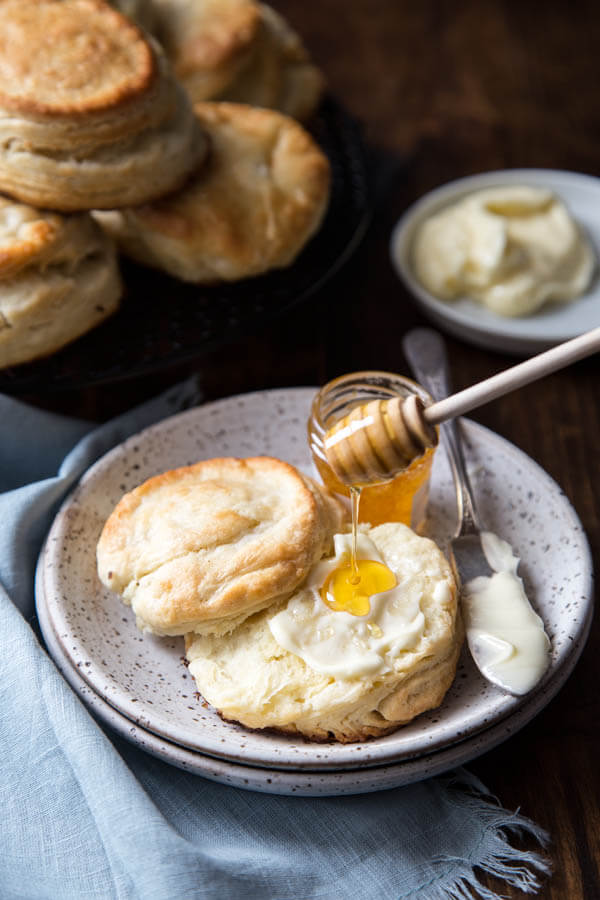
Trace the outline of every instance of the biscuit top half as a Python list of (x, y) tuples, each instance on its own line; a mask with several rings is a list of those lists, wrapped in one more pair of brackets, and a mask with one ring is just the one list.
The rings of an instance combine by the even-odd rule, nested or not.
[(118, 12), (98, 0), (3, 0), (0, 4), (0, 107), (13, 112), (45, 117), (89, 114), (122, 104), (141, 96), (150, 89), (156, 75), (156, 63), (151, 47), (137, 27)]
[(312, 566), (330, 549), (334, 532), (341, 528), (348, 515), (338, 501), (287, 463), (270, 457), (225, 458), (204, 461), (154, 476), (123, 497), (104, 525), (97, 548), (98, 570), (101, 581), (131, 604), (140, 627), (155, 633), (175, 635), (193, 631), (226, 632), (239, 621), (294, 590), (306, 576)]

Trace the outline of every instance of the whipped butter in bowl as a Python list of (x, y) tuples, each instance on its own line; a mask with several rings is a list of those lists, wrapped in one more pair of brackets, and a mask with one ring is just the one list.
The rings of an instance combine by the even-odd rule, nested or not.
[(469, 194), (428, 217), (417, 230), (413, 242), (412, 259), (415, 275), (427, 290), (440, 299), (449, 301), (467, 295), (500, 315), (519, 316), (535, 312), (547, 303), (572, 301), (585, 292), (591, 281), (595, 266), (595, 255), (585, 234), (560, 198), (548, 189), (524, 185), (505, 185), (481, 189)]
[[(541, 352), (600, 325), (600, 284), (597, 261), (600, 256), (600, 177), (559, 170), (526, 168), (495, 171), (464, 177), (439, 186), (419, 198), (404, 212), (392, 231), (390, 242), (390, 261), (413, 300), (435, 325), (464, 341), (489, 349), (522, 355)], [(398, 292), (399, 315), (405, 298)]]

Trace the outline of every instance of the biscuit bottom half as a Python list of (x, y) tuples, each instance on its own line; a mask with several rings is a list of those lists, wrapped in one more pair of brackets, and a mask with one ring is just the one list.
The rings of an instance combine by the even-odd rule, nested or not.
[(334, 673), (312, 667), (302, 656), (285, 649), (275, 638), (269, 622), (293, 603), (293, 616), (319, 602), (309, 583), (291, 598), (252, 616), (227, 635), (186, 635), (186, 656), (201, 695), (226, 719), (253, 729), (271, 729), (320, 741), (355, 742), (388, 734), (422, 713), (440, 705), (454, 678), (463, 640), (463, 628), (457, 604), (457, 587), (448, 563), (433, 541), (420, 537), (400, 523), (387, 523), (367, 531), (385, 564), (395, 573), (401, 594), (406, 591), (407, 602), (416, 603), (421, 626), (418, 635), (401, 649), (392, 641), (379, 669), (358, 676), (338, 670)]

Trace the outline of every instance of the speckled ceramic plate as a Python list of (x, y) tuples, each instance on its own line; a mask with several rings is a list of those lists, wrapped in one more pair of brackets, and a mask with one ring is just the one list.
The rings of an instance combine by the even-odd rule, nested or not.
[(540, 169), (515, 169), (480, 174), (459, 179), (431, 191), (409, 208), (399, 221), (392, 234), (390, 250), (393, 265), (423, 311), (431, 320), (451, 334), (480, 346), (515, 354), (527, 354), (539, 352), (600, 325), (600, 279), (597, 272), (586, 294), (572, 303), (549, 305), (533, 315), (516, 318), (500, 316), (467, 298), (461, 298), (453, 302), (445, 302), (433, 296), (422, 286), (413, 273), (410, 258), (412, 243), (416, 229), (427, 217), (472, 191), (494, 186), (521, 184), (550, 189), (563, 200), (572, 214), (585, 230), (596, 252), (600, 257), (600, 179), (579, 173)]
[[(311, 472), (305, 430), (313, 389), (280, 390), (241, 395), (181, 413), (133, 437), (96, 462), (63, 505), (49, 533), (39, 565), (49, 617), (66, 656), (94, 691), (124, 716), (153, 734), (195, 751), (239, 763), (280, 769), (331, 770), (378, 766), (409, 760), (446, 748), (512, 716), (534, 715), (550, 698), (544, 686), (552, 682), (556, 690), (572, 666), (574, 647), (580, 650), (591, 612), (591, 565), (588, 544), (577, 517), (560, 489), (535, 463), (507, 441), (471, 422), (464, 422), (469, 463), (484, 523), (512, 543), (522, 557), (521, 571), (533, 603), (542, 616), (552, 642), (552, 664), (544, 680), (528, 698), (509, 697), (484, 681), (466, 656), (442, 706), (384, 738), (352, 745), (320, 744), (245, 729), (222, 721), (197, 695), (183, 661), (182, 639), (162, 639), (139, 633), (130, 609), (100, 585), (95, 570), (95, 547), (102, 525), (123, 493), (157, 472), (212, 456), (272, 454)], [(436, 455), (432, 479), (430, 509), (430, 534), (442, 544), (454, 530), (454, 493), (445, 457), (441, 452)]]
[[(401, 762), (388, 765), (347, 770), (323, 771), (282, 770), (250, 766), (208, 756), (173, 743), (152, 733), (124, 716), (102, 699), (89, 685), (65, 653), (50, 622), (39, 567), (37, 601), (38, 620), (48, 650), (65, 678), (97, 720), (140, 749), (187, 772), (237, 788), (281, 795), (311, 796), (330, 796), (366, 793), (398, 787), (441, 774), (457, 766), (465, 764), (509, 738), (533, 716), (540, 706), (540, 696), (531, 697), (534, 708), (530, 714), (527, 701), (518, 713), (472, 737), (435, 752)], [(546, 702), (554, 695), (580, 653), (574, 652), (561, 670), (541, 688)], [(588, 632), (581, 635), (582, 647)]]

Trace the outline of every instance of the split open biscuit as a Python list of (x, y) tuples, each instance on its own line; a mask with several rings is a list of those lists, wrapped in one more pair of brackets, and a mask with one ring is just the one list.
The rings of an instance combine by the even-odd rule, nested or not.
[(203, 461), (154, 476), (124, 496), (105, 523), (97, 548), (98, 573), (102, 583), (131, 605), (140, 629), (163, 635), (181, 635), (191, 631), (225, 633), (253, 613), (292, 593), (306, 576), (312, 565), (330, 550), (334, 532), (340, 529), (348, 518), (345, 508), (330, 494), (287, 463), (266, 456), (243, 459), (226, 457)]
[[(439, 706), (454, 678), (464, 633), (457, 606), (457, 587), (448, 562), (433, 541), (420, 537), (400, 523), (387, 523), (374, 528), (364, 527), (361, 533), (371, 540), (380, 558), (397, 577), (397, 588), (372, 600), (369, 614), (360, 616), (328, 608), (318, 592), (327, 571), (327, 563), (319, 563), (301, 588), (290, 598), (251, 617), (226, 636), (186, 635), (186, 656), (201, 695), (225, 718), (255, 729), (267, 728), (302, 735), (312, 740), (359, 741), (389, 733), (425, 711)], [(350, 536), (335, 537), (343, 544)]]
[(119, 207), (146, 202), (180, 187), (192, 169), (197, 168), (207, 152), (207, 139), (183, 89), (174, 78), (162, 50), (148, 40), (130, 20), (100, 0), (2, 0), (0, 12), (0, 191), (22, 202), (61, 211)]
[(87, 212), (68, 216), (42, 211), (0, 196), (0, 367), (7, 367), (49, 355), (97, 325), (117, 309), (122, 292), (122, 287), (114, 244)]
[(239, 104), (207, 102), (195, 105), (196, 114), (211, 143), (210, 158), (181, 190), (154, 203), (131, 209), (101, 213), (98, 219), (117, 241), (122, 251), (143, 264), (159, 268), (184, 281), (202, 283), (238, 280), (291, 264), (321, 224), (329, 201), (330, 171), (328, 160), (307, 131), (294, 120), (277, 112)]

